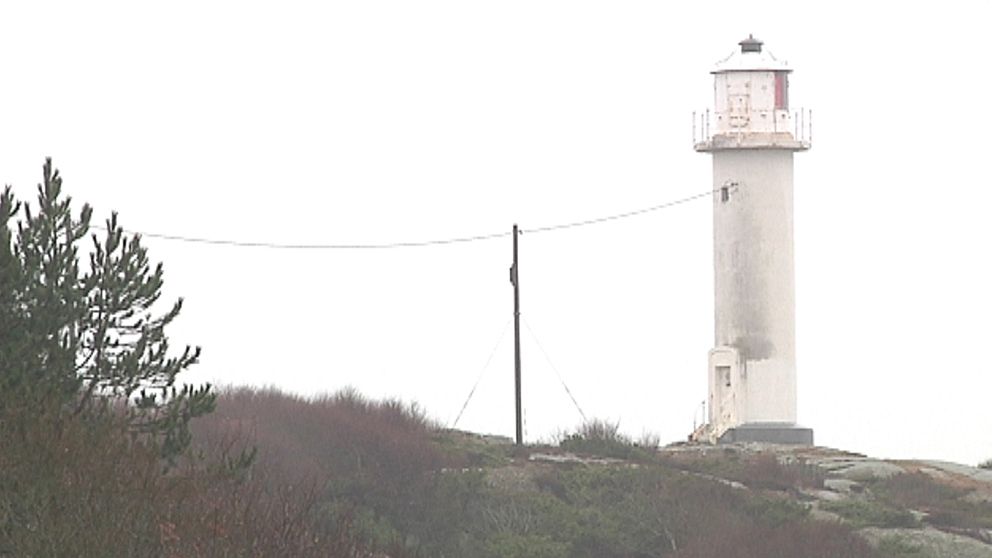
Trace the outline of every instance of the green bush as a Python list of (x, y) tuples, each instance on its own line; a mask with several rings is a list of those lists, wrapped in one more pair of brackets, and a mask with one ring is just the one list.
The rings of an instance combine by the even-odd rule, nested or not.
[(749, 501), (746, 506), (750, 516), (763, 524), (777, 526), (786, 525), (805, 518), (809, 515), (809, 508), (803, 504), (787, 498), (756, 498)]
[[(564, 450), (584, 454), (607, 458), (644, 460), (653, 457), (655, 447), (642, 447), (623, 434), (619, 432), (619, 424), (599, 419), (593, 419), (582, 424), (575, 432), (564, 435), (559, 442), (559, 447)], [(646, 441), (652, 439), (645, 436)]]
[(547, 535), (520, 534), (510, 533), (499, 533), (486, 541), (485, 550), (488, 556), (495, 558), (570, 558), (569, 545), (553, 539)]
[(909, 542), (898, 536), (895, 535), (882, 538), (879, 542), (877, 548), (879, 554), (886, 558), (922, 558), (926, 556), (920, 546)]

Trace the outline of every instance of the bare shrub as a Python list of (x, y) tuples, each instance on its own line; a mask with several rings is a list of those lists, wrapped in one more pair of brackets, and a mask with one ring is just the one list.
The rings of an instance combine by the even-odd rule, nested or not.
[(657, 450), (661, 445), (661, 438), (659, 434), (655, 432), (643, 432), (642, 434), (635, 444), (636, 445), (642, 448), (650, 450)]
[(155, 499), (159, 496), (156, 482), (160, 477), (158, 454), (154, 449), (125, 439), (123, 426), (102, 418), (65, 416), (59, 405), (25, 408), (13, 407), (8, 400), (0, 420), (0, 555), (34, 556), (67, 555), (72, 548), (80, 555), (101, 555), (101, 548), (110, 548), (103, 556), (146, 555), (157, 539)]
[(274, 485), (260, 474), (248, 477), (195, 460), (165, 473), (159, 447), (133, 434), (126, 420), (111, 413), (70, 415), (54, 404), (51, 408), (19, 407), (8, 404), (0, 408), (0, 530), (0, 556), (193, 556), (326, 556), (356, 558), (368, 555), (345, 520), (325, 527), (314, 522), (315, 492), (303, 486)]
[(701, 540), (675, 554), (676, 558), (721, 558), (729, 556), (736, 558), (760, 558), (800, 556), (804, 558), (873, 558), (879, 555), (870, 545), (847, 528), (839, 524), (813, 521), (805, 521), (777, 526), (750, 525), (745, 529), (736, 529), (731, 532), (710, 530), (710, 536)]
[(168, 484), (171, 508), (167, 518), (159, 522), (159, 541), (166, 556), (212, 557), (217, 556), (284, 556), (360, 558), (371, 555), (352, 527), (349, 516), (330, 524), (320, 521), (316, 511), (319, 492), (312, 486), (298, 486), (274, 483), (265, 478), (264, 474), (256, 474), (249, 481), (200, 473), (173, 478)]
[(320, 514), (332, 524), (352, 519), (359, 534), (394, 557), (408, 550), (404, 545), (416, 532), (420, 541), (434, 526), (426, 525), (423, 507), (438, 490), (438, 470), (462, 467), (460, 458), (444, 452), (434, 441), (435, 427), (418, 406), (394, 400), (372, 401), (351, 390), (316, 398), (304, 398), (269, 389), (238, 388), (221, 391), (215, 413), (193, 425), (200, 451), (216, 458), (217, 448), (223, 447), (226, 440), (241, 437), (258, 450), (256, 465), (266, 471), (270, 482), (279, 485), (311, 484), (319, 488)]
[(940, 482), (925, 473), (907, 473), (893, 476), (880, 481), (873, 487), (875, 492), (888, 501), (907, 508), (929, 508), (938, 507), (964, 495), (967, 491), (963, 489), (950, 486)]
[(963, 500), (963, 496), (968, 493), (968, 489), (949, 485), (923, 473), (918, 472), (897, 475), (877, 482), (873, 489), (877, 497), (893, 506), (926, 512), (925, 521), (935, 526), (968, 529), (992, 529), (992, 504)]
[(776, 455), (768, 453), (759, 455), (741, 461), (737, 474), (730, 477), (754, 488), (760, 488), (776, 490), (786, 490), (798, 488), (823, 488), (824, 474), (819, 467), (799, 461), (793, 461), (785, 463), (780, 462)]
[(752, 456), (728, 449), (719, 458), (692, 456), (674, 457), (668, 456), (661, 460), (674, 467), (691, 471), (705, 473), (726, 479), (740, 482), (751, 488), (786, 491), (802, 488), (822, 488), (825, 475), (819, 467), (800, 460), (781, 462), (774, 453), (760, 453)]
[(202, 452), (209, 453), (223, 441), (237, 435), (258, 447), (258, 460), (271, 474), (289, 482), (366, 477), (401, 486), (426, 473), (450, 463), (432, 441), (433, 427), (419, 407), (394, 400), (372, 401), (349, 389), (333, 395), (309, 399), (283, 393), (273, 389), (238, 388), (220, 392), (215, 413), (193, 425)]

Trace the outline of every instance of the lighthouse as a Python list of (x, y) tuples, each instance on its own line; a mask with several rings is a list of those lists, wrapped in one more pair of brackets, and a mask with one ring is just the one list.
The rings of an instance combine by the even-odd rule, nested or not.
[(714, 346), (708, 354), (708, 423), (693, 436), (713, 442), (757, 442), (813, 444), (813, 430), (797, 426), (797, 396), (793, 224), (793, 156), (811, 148), (811, 113), (789, 107), (789, 79), (792, 69), (765, 49), (761, 41), (751, 36), (739, 42), (739, 48), (714, 67), (714, 107), (694, 116), (694, 149), (712, 155), (713, 195), (713, 238), (715, 303)]

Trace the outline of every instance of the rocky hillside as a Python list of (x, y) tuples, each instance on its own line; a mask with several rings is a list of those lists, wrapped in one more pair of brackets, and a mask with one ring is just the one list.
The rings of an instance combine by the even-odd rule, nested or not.
[(831, 449), (747, 444), (721, 445), (676, 444), (662, 447), (649, 437), (635, 442), (618, 433), (615, 424), (593, 421), (552, 442), (518, 448), (507, 439), (439, 428), (415, 408), (392, 401), (372, 402), (351, 391), (320, 399), (302, 399), (271, 391), (234, 390), (221, 395), (216, 412), (198, 423), (196, 434), (205, 453), (238, 440), (258, 449), (256, 467), (275, 491), (281, 486), (310, 486), (307, 522), (316, 533), (329, 526), (345, 531), (376, 557), (571, 558), (767, 558), (779, 556), (811, 558), (992, 558), (992, 471), (939, 462), (879, 460)]
[(819, 480), (812, 486), (786, 482), (771, 487), (759, 479), (755, 486), (734, 479), (734, 475), (715, 476), (741, 490), (775, 490), (787, 494), (808, 509), (812, 518), (849, 525), (874, 546), (901, 556), (925, 558), (967, 558), (992, 557), (992, 470), (939, 461), (887, 461), (825, 448), (803, 448), (757, 444), (740, 444), (725, 446), (675, 445), (661, 449), (659, 454), (675, 463), (687, 463), (696, 470), (711, 468), (719, 472), (729, 462), (773, 456), (780, 465), (810, 468)]
[[(778, 502), (782, 509), (815, 522), (843, 526), (868, 543), (877, 555), (922, 558), (992, 558), (992, 470), (939, 461), (890, 461), (822, 447), (801, 447), (750, 443), (713, 446), (705, 444), (676, 444), (651, 450), (632, 444), (577, 443), (579, 452), (552, 447), (534, 447), (519, 451), (505, 463), (485, 469), (487, 484), (508, 493), (542, 490), (542, 479), (553, 469), (625, 470), (643, 468), (657, 465), (703, 481), (720, 484), (757, 501)], [(495, 445), (510, 449), (510, 439), (448, 432), (465, 447), (475, 446), (478, 451), (492, 456)], [(708, 535), (717, 538), (724, 535), (715, 527)]]

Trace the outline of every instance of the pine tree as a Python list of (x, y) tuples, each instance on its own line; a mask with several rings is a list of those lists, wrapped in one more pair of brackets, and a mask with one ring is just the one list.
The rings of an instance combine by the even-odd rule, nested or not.
[[(139, 235), (127, 235), (119, 225), (116, 212), (107, 220), (102, 237), (92, 233), (87, 265), (81, 266), (80, 247), (90, 231), (91, 208), (84, 204), (77, 217), (73, 217), (71, 198), (62, 194), (62, 180), (48, 158), (43, 168), (43, 182), (38, 185), (37, 208), (16, 201), (9, 186), (0, 197), (0, 406), (17, 400), (56, 405), (60, 412), (78, 415), (85, 413), (125, 412), (134, 430), (161, 440), (164, 456), (176, 456), (189, 442), (188, 420), (213, 409), (214, 397), (209, 387), (176, 387), (176, 376), (197, 362), (201, 349), (187, 346), (179, 355), (171, 355), (165, 329), (181, 312), (182, 298), (163, 313), (156, 313), (163, 282), (162, 264), (152, 267)], [(15, 236), (11, 226), (20, 213)]]

